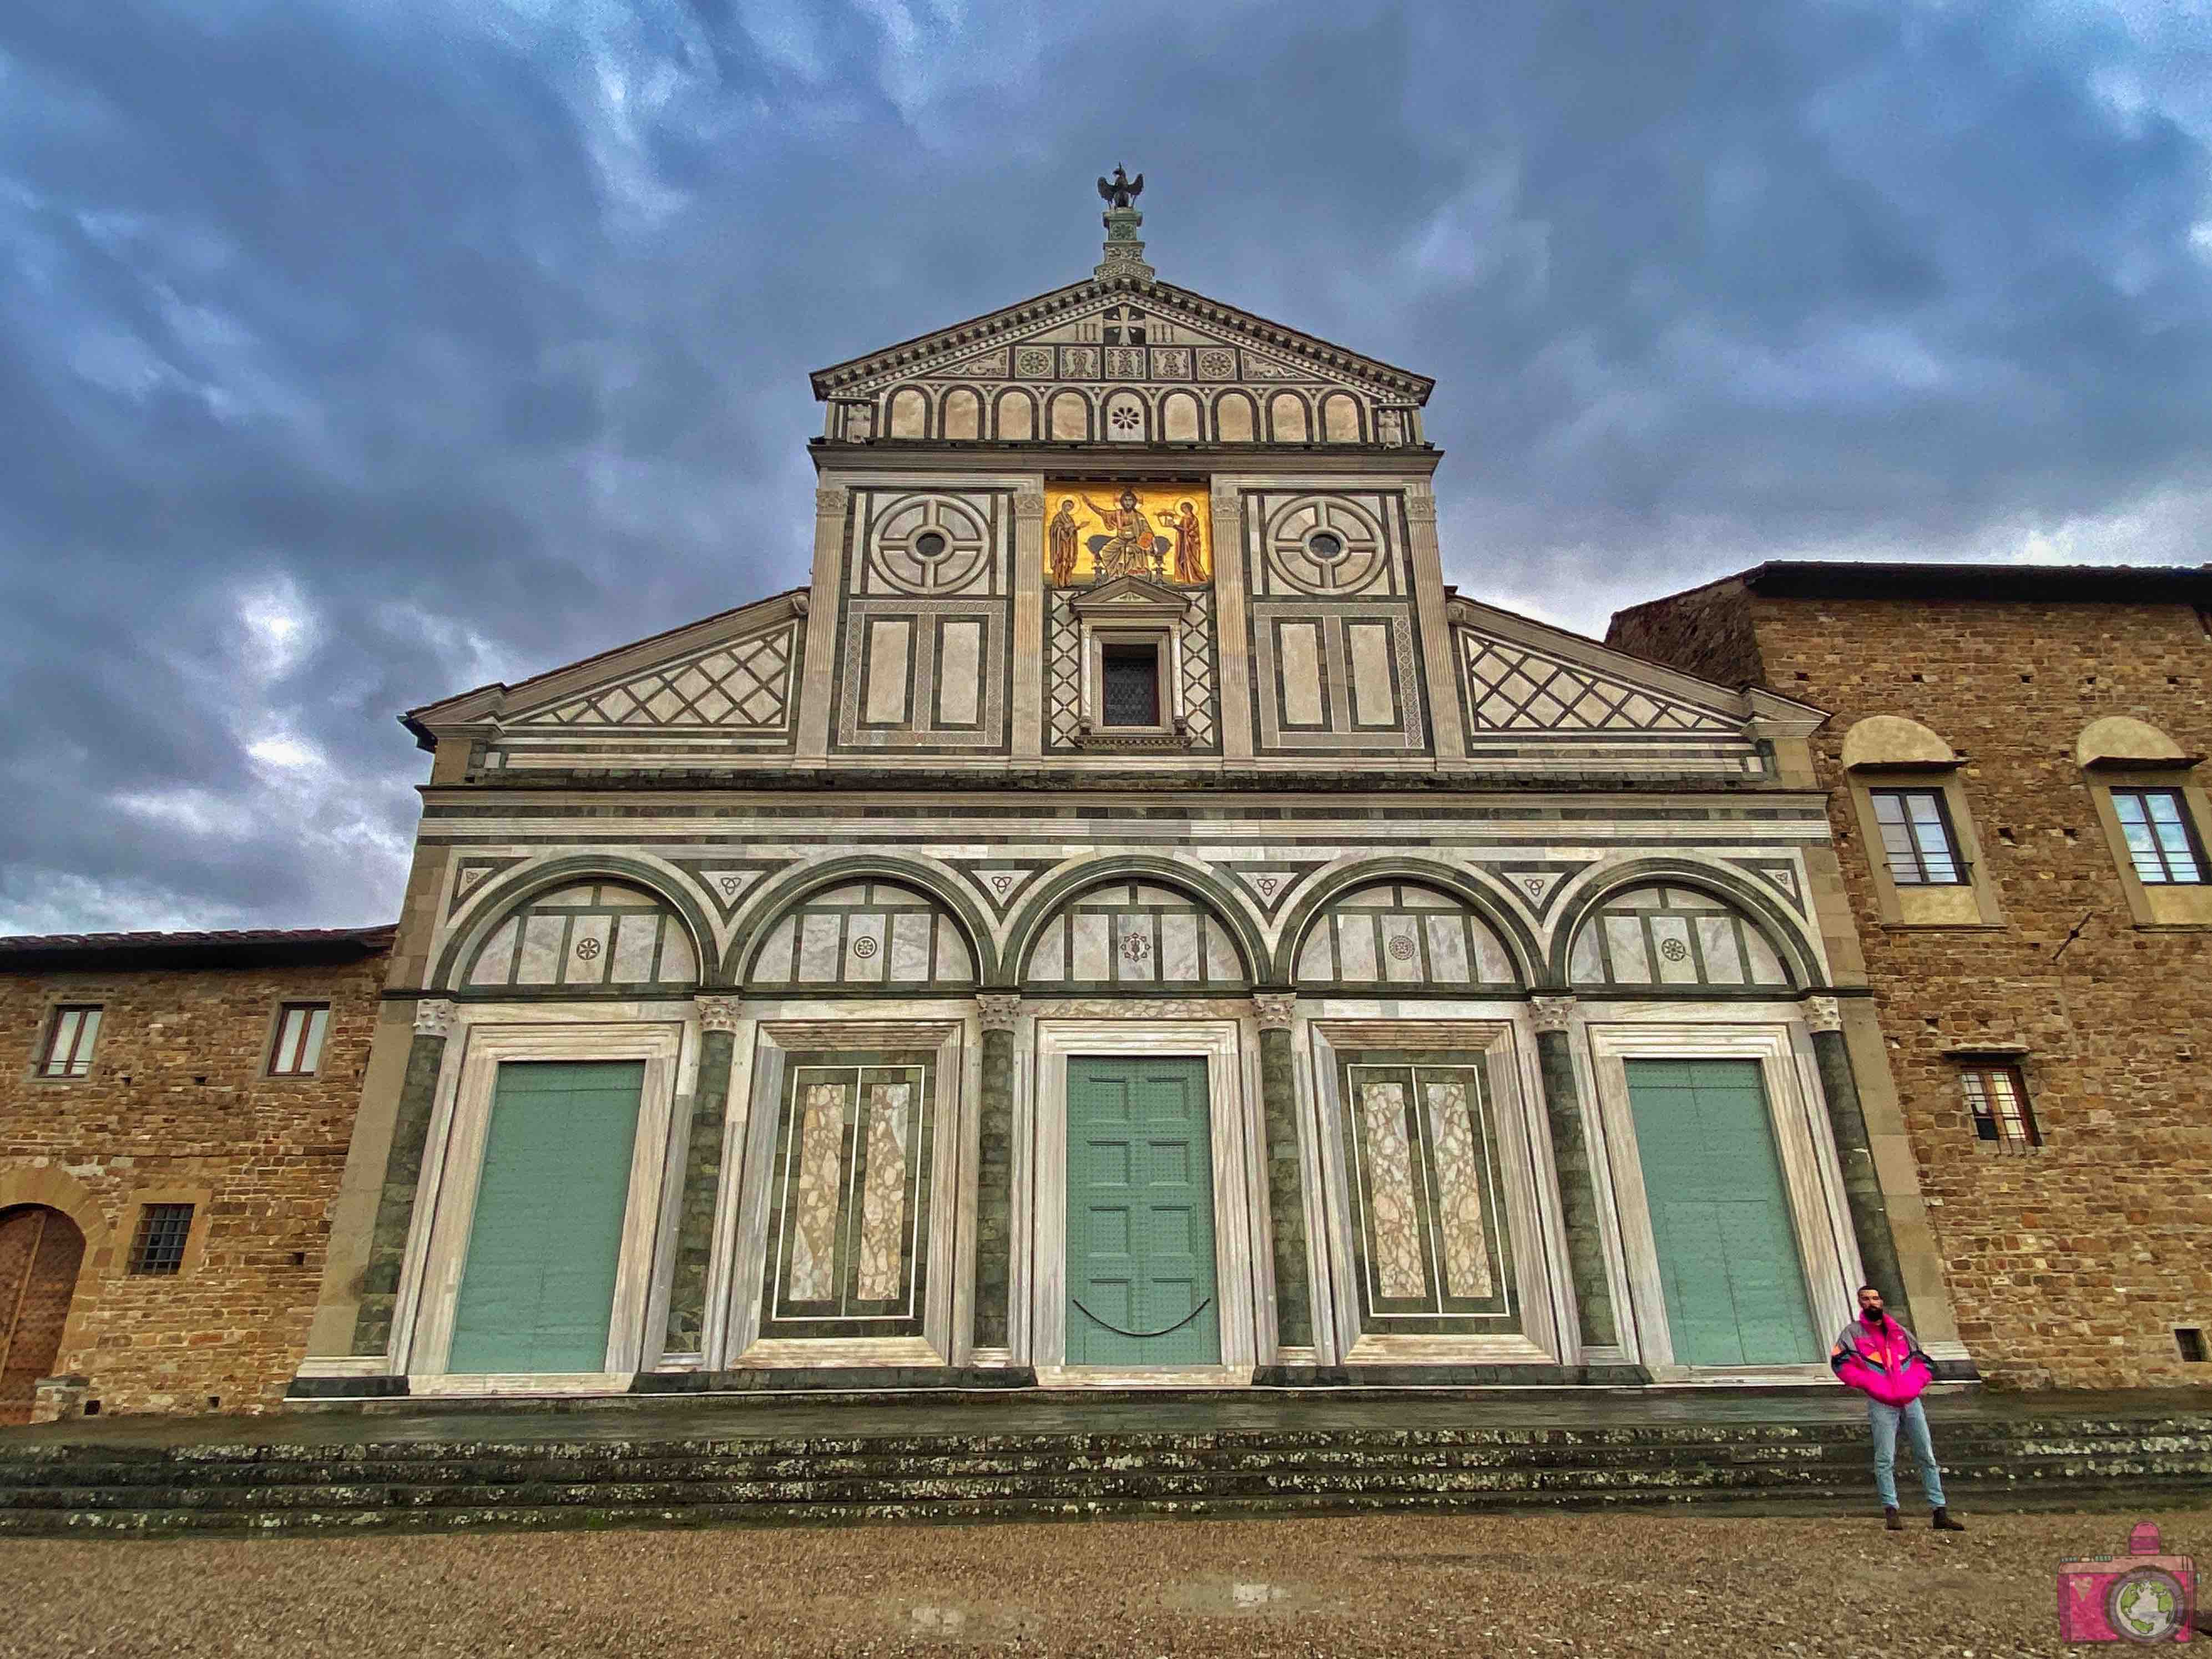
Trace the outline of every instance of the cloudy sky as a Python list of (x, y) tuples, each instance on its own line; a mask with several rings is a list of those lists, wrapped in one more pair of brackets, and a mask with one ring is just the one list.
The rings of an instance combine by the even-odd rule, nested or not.
[(811, 510), (809, 370), (1085, 276), (1098, 256), (1095, 175), (1121, 160), (1147, 175), (1146, 234), (1163, 276), (1433, 376), (1448, 574), (1472, 592), (1594, 632), (1613, 608), (1774, 556), (2200, 562), (2212, 530), (2212, 12), (2199, 0), (2091, 4), (1747, 0), (1395, 6), (1348, 0), (1040, 5), (1029, 0), (15, 0), (0, 10), (0, 659), (7, 705), (0, 931), (365, 923), (393, 915), (425, 763), (392, 715), (486, 679), (513, 679), (803, 580)]

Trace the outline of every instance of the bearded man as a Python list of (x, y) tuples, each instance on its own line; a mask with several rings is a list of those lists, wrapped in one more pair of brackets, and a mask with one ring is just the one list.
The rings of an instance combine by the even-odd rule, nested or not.
[(1933, 1364), (1907, 1329), (1886, 1314), (1881, 1291), (1868, 1284), (1858, 1290), (1859, 1317), (1844, 1328), (1832, 1347), (1830, 1364), (1842, 1382), (1866, 1395), (1873, 1445), (1874, 1476), (1887, 1530), (1902, 1530), (1893, 1469), (1899, 1425), (1903, 1425), (1932, 1516), (1932, 1528), (1940, 1530), (1966, 1530), (1962, 1523), (1949, 1516), (1920, 1395), (1933, 1376)]

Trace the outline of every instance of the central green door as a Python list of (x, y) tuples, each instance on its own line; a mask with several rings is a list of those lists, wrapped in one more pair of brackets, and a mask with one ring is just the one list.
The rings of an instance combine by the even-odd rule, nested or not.
[(1816, 1363), (1825, 1352), (1813, 1324), (1759, 1063), (1754, 1060), (1628, 1060), (1626, 1070), (1675, 1362), (1694, 1367)]
[(628, 1062), (511, 1062), (500, 1064), (447, 1363), (451, 1373), (599, 1372), (605, 1368), (614, 1291), (643, 1079), (643, 1061)]
[(1218, 1364), (1221, 1356), (1216, 1282), (1209, 1112), (1204, 1060), (1072, 1059), (1068, 1061), (1067, 1364), (1149, 1368)]

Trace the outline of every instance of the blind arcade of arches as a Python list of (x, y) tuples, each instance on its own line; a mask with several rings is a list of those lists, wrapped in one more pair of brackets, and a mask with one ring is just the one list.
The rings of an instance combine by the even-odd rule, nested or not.
[(1460, 898), (1411, 884), (1383, 884), (1360, 889), (1338, 900), (1312, 925), (1300, 949), (1295, 974), (1298, 983), (1468, 986), (1518, 984), (1512, 959), (1493, 930)]
[(686, 926), (660, 898), (623, 883), (581, 883), (534, 897), (501, 921), (480, 946), (463, 981), (467, 987), (533, 988), (663, 986), (690, 988), (699, 978), (696, 953)]
[(1171, 987), (1212, 990), (1241, 989), (1248, 983), (1229, 926), (1197, 902), (1174, 890), (1148, 884), (1121, 882), (1091, 890), (1063, 907), (1045, 926), (1030, 955), (1025, 976), (1030, 982), (1054, 985)]
[(757, 987), (810, 986), (972, 986), (976, 979), (973, 954), (958, 925), (937, 902), (917, 890), (887, 882), (850, 884), (811, 896), (775, 924), (755, 956), (749, 983)]

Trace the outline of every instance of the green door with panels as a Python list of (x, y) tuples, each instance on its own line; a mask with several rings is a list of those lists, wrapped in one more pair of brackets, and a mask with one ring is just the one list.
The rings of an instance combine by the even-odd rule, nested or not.
[(1206, 1066), (1201, 1059), (1073, 1059), (1067, 1064), (1068, 1173), (1066, 1364), (1144, 1368), (1218, 1364), (1221, 1357), (1215, 1268), (1212, 1180)]
[(1649, 1060), (1626, 1062), (1628, 1085), (1675, 1362), (1696, 1367), (1814, 1363), (1825, 1352), (1813, 1324), (1759, 1066), (1756, 1060)]
[(465, 1373), (576, 1372), (604, 1370), (644, 1073), (643, 1061), (570, 1063), (508, 1062), (499, 1066), (447, 1364), (449, 1371)]

